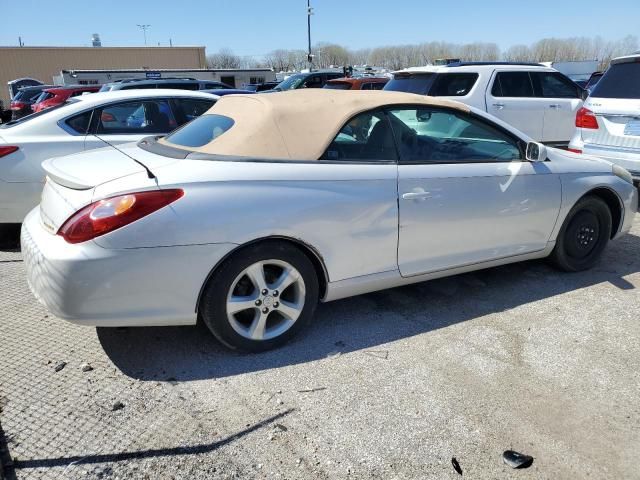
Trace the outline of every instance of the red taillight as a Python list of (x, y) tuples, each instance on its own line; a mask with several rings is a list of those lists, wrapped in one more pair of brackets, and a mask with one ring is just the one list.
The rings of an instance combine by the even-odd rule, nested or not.
[(18, 111), (28, 106), (26, 103), (15, 101), (16, 102), (11, 102), (10, 106), (10, 110), (17, 111)]
[(579, 154), (582, 154), (582, 150), (579, 149), (567, 148), (567, 151)]
[(579, 128), (592, 129), (597, 129), (599, 128), (595, 114), (587, 108), (583, 107), (578, 110), (576, 115), (575, 126)]
[(0, 146), (0, 158), (1, 158), (15, 152), (19, 150), (19, 146), (11, 146), (3, 145), (5, 146)]
[(57, 234), (61, 236), (69, 243), (81, 243), (105, 234), (136, 221), (176, 201), (184, 195), (184, 191), (180, 189), (171, 189), (167, 190), (161, 190), (132, 193), (104, 199), (89, 205), (80, 210), (73, 215), (62, 225)]

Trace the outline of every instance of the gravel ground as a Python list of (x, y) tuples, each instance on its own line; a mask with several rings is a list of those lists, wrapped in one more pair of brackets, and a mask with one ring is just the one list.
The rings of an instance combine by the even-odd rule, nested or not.
[[(631, 234), (611, 245), (601, 266), (587, 273), (560, 274), (542, 262), (528, 262), (357, 297), (320, 306), (314, 327), (283, 349), (259, 355), (241, 355), (222, 349), (203, 327), (124, 329), (97, 329), (75, 326), (52, 317), (32, 298), (26, 286), (20, 251), (0, 248), (0, 421), (13, 462), (6, 470), (7, 478), (144, 478), (431, 479), (459, 478), (450, 461), (455, 456), (465, 477), (477, 479), (640, 479), (637, 457), (640, 445), (640, 326), (638, 320), (640, 277), (640, 219)], [(501, 453), (511, 448), (536, 457), (529, 470), (513, 470), (502, 463)]]

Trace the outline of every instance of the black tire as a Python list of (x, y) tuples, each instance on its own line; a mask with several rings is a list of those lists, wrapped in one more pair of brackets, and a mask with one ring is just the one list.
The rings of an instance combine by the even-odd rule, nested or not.
[(612, 216), (608, 206), (601, 198), (590, 196), (586, 196), (577, 202), (567, 216), (558, 236), (555, 247), (550, 257), (552, 261), (559, 269), (570, 272), (576, 272), (589, 269), (598, 263), (611, 236), (612, 226)]
[[(317, 275), (313, 264), (301, 249), (282, 241), (266, 241), (237, 251), (217, 268), (210, 277), (203, 292), (199, 307), (199, 316), (218, 340), (229, 348), (250, 352), (260, 352), (272, 349), (283, 345), (311, 322), (318, 302), (319, 286)], [(298, 318), (288, 330), (276, 337), (259, 341), (247, 338), (235, 330), (227, 314), (227, 297), (239, 286), (236, 282), (239, 275), (252, 265), (269, 260), (275, 260), (287, 263), (298, 271), (304, 283), (304, 305)], [(273, 306), (266, 322), (281, 322), (284, 318)], [(284, 302), (284, 298), (289, 292), (285, 289), (280, 300)], [(268, 266), (262, 270), (267, 271)]]

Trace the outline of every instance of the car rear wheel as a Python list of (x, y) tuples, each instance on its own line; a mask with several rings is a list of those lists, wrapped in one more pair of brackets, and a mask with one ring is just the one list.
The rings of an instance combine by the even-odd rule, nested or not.
[(203, 293), (199, 311), (201, 319), (221, 342), (230, 348), (253, 352), (264, 351), (284, 344), (311, 321), (318, 301), (319, 290), (318, 281), (313, 264), (301, 250), (284, 242), (268, 242), (240, 250), (220, 266), (211, 276)]
[(612, 223), (612, 215), (606, 203), (599, 198), (589, 196), (582, 199), (572, 208), (563, 225), (558, 236), (554, 250), (551, 255), (551, 259), (560, 269), (571, 272), (581, 271), (591, 268), (599, 261), (611, 235)]

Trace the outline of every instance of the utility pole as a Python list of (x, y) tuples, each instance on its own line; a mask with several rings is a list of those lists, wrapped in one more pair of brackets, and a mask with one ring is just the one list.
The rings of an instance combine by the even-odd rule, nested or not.
[(309, 70), (312, 71), (313, 69), (313, 56), (311, 52), (311, 15), (313, 15), (313, 10), (310, 4), (310, 0), (307, 0), (308, 27), (308, 56)]
[(23, 44), (22, 39), (20, 35), (19, 37), (19, 46), (22, 47), (24, 46), (24, 42)]
[(147, 41), (146, 32), (149, 27), (151, 27), (151, 25), (147, 24), (137, 24), (137, 25), (143, 32), (144, 38), (144, 42), (145, 46), (147, 45)]

